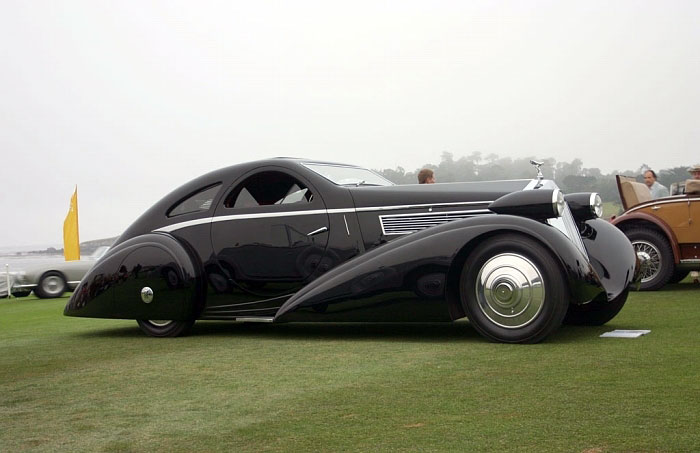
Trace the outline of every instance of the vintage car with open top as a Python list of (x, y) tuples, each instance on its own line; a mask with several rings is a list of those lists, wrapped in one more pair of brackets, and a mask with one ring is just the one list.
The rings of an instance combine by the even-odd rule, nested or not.
[[(686, 277), (690, 271), (700, 271), (700, 180), (690, 179), (681, 184), (673, 184), (670, 196), (652, 200), (649, 188), (632, 177), (617, 175), (616, 180), (624, 212), (612, 219), (612, 223), (622, 230), (632, 243), (635, 250), (645, 258), (646, 262), (642, 274), (640, 288), (644, 290), (656, 290), (669, 283), (677, 283)], [(678, 192), (678, 186), (684, 190)]]
[(630, 243), (616, 227), (601, 219), (601, 198), (595, 193), (564, 194), (538, 171), (537, 179), (421, 185), (395, 185), (373, 171), (357, 166), (290, 158), (277, 158), (231, 166), (203, 175), (165, 196), (131, 225), (77, 287), (64, 311), (69, 316), (135, 319), (145, 333), (154, 336), (184, 335), (196, 320), (228, 320), (256, 322), (446, 322), (467, 317), (475, 329), (490, 340), (525, 344), (541, 341), (565, 323), (601, 325), (614, 317), (624, 305), (630, 287), (638, 276), (640, 263)]

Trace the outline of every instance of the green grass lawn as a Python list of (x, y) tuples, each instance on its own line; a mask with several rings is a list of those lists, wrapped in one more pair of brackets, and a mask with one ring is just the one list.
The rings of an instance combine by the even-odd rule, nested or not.
[(622, 205), (618, 202), (612, 202), (608, 201), (603, 203), (603, 218), (609, 218), (614, 215), (616, 216), (622, 213), (623, 209), (622, 210)]
[[(700, 286), (684, 283), (653, 293), (633, 293), (619, 316), (604, 327), (565, 327), (541, 345), (505, 345), (486, 342), (466, 322), (421, 325), (243, 324), (197, 322), (191, 337), (158, 339), (142, 336), (134, 321), (102, 320), (62, 317), (65, 300), (7, 299), (0, 301), (0, 451), (236, 451), (504, 451), (607, 452), (700, 451), (700, 341)], [(601, 333), (614, 329), (652, 329), (649, 335), (635, 339), (598, 338)]]

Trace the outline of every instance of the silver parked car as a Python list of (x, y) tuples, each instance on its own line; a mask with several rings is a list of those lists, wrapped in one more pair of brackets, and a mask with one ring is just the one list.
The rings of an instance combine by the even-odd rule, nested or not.
[[(78, 261), (65, 261), (45, 264), (10, 273), (11, 294), (18, 297), (29, 295), (32, 290), (38, 298), (56, 298), (62, 296), (64, 292), (75, 289), (83, 277), (105, 253), (109, 247), (104, 246), (98, 248), (93, 254)], [(3, 273), (0, 279), (0, 297), (7, 296), (7, 276)]]

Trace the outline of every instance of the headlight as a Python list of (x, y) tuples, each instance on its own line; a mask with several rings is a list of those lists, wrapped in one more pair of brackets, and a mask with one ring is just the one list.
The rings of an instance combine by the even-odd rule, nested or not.
[(564, 212), (565, 208), (565, 201), (563, 193), (559, 189), (555, 189), (552, 194), (552, 200), (554, 212), (556, 212), (558, 217), (562, 216)]
[(591, 196), (591, 201), (590, 203), (593, 213), (599, 218), (603, 216), (603, 206), (602, 199), (598, 193), (592, 193)]
[(602, 199), (598, 193), (585, 192), (585, 193), (566, 194), (565, 199), (569, 206), (574, 217), (578, 221), (582, 221), (590, 219), (602, 217), (603, 211)]
[(503, 214), (514, 215), (541, 220), (560, 217), (564, 212), (566, 208), (566, 203), (565, 198), (559, 189), (537, 189), (514, 192), (504, 195), (493, 202), (487, 207), (492, 211), (498, 214)]

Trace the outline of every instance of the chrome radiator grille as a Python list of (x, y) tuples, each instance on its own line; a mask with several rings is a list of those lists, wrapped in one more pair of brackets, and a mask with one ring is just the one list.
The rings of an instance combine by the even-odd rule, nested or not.
[(473, 209), (475, 210), (459, 211), (437, 212), (420, 213), (385, 215), (379, 217), (383, 235), (401, 235), (408, 234), (455, 220), (464, 219), (469, 217), (492, 214), (488, 209)]
[(588, 255), (586, 250), (577, 225), (569, 208), (568, 203), (561, 217), (551, 219), (547, 219), (547, 223), (556, 228), (566, 235), (576, 246), (588, 259)]

